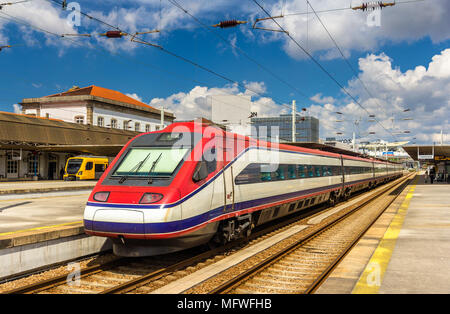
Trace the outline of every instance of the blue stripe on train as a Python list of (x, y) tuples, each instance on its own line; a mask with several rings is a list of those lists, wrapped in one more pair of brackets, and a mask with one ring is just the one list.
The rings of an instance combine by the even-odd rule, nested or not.
[[(226, 210), (221, 206), (205, 213), (196, 216), (181, 220), (169, 222), (151, 223), (140, 224), (138, 223), (126, 223), (102, 222), (87, 220), (84, 221), (86, 229), (99, 232), (123, 233), (136, 234), (159, 234), (176, 232), (188, 229), (199, 225), (222, 215), (263, 205), (300, 197), (316, 193), (339, 188), (342, 184), (335, 184), (335, 185), (294, 192), (273, 196), (252, 200), (235, 203), (234, 211), (231, 210), (231, 204), (227, 205)], [(148, 208), (148, 206), (138, 205), (133, 205), (101, 204), (101, 207), (128, 208)], [(372, 178), (349, 182), (345, 185), (357, 184), (366, 181), (372, 180)], [(97, 206), (100, 204), (95, 203), (91, 204), (87, 204)], [(159, 204), (157, 207), (163, 206)]]
[[(145, 231), (146, 234), (164, 233), (168, 233), (180, 231), (191, 228), (213, 219), (221, 215), (259, 206), (270, 203), (274, 203), (285, 200), (336, 188), (342, 185), (337, 183), (336, 185), (306, 190), (268, 197), (236, 203), (235, 204), (234, 211), (231, 210), (231, 204), (227, 205), (226, 210), (224, 210), (224, 206), (219, 207), (205, 213), (189, 218), (177, 221), (170, 222), (152, 223), (139, 224), (133, 223), (123, 223), (101, 222), (85, 220), (85, 225), (88, 230), (102, 232), (125, 233), (130, 233), (141, 234), (135, 230)], [(139, 229), (139, 226), (144, 226), (144, 229)], [(122, 208), (126, 206), (121, 206)]]

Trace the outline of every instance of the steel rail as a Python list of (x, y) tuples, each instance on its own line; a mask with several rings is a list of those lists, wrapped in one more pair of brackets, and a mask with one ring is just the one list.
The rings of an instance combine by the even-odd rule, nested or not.
[[(208, 294), (225, 294), (239, 286), (244, 282), (261, 272), (268, 267), (274, 264), (287, 255), (303, 246), (310, 241), (339, 223), (361, 209), (368, 205), (380, 196), (394, 189), (395, 190), (401, 186), (405, 185), (411, 181), (410, 177), (415, 174), (411, 174), (403, 177), (395, 181), (383, 189), (358, 203), (356, 207), (352, 209), (348, 212), (329, 223), (314, 231), (310, 234), (280, 251), (272, 255), (245, 271), (208, 292)], [(326, 277), (358, 241), (392, 202), (396, 199), (397, 195), (379, 214), (376, 219), (371, 222), (369, 227), (359, 235), (357, 240), (352, 242), (352, 245), (348, 247), (345, 251), (341, 253), (339, 257), (319, 276), (307, 290), (307, 294), (316, 290), (317, 288)]]
[[(129, 292), (167, 275), (180, 269), (226, 252), (241, 245), (282, 228), (286, 227), (303, 219), (312, 212), (311, 218), (315, 215), (323, 213), (323, 209), (328, 207), (327, 203), (307, 209), (305, 213), (294, 213), (294, 217), (280, 221), (274, 220), (275, 223), (259, 231), (253, 233), (247, 238), (239, 239), (228, 243), (224, 245), (202, 253), (144, 275), (140, 277), (110, 288), (100, 292), (100, 294), (117, 294)], [(71, 272), (67, 272), (59, 276), (4, 292), (4, 294), (27, 294), (38, 293), (68, 283), (67, 279), (71, 274)], [(129, 264), (137, 260), (135, 258), (131, 259), (123, 258), (116, 258), (118, 259), (101, 264), (81, 269), (79, 279), (83, 278)], [(377, 193), (378, 196), (391, 187), (386, 187)], [(363, 201), (366, 201), (366, 197)]]

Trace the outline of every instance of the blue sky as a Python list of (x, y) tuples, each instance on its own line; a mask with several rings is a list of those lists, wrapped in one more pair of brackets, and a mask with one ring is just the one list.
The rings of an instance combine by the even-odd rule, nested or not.
[[(259, 63), (296, 88), (295, 90), (261, 69), (243, 55), (197, 24), (189, 17), (167, 0), (103, 1), (99, 5), (88, 1), (77, 1), (81, 10), (131, 33), (159, 28), (164, 32), (154, 35), (141, 35), (147, 40), (238, 82), (238, 86), (146, 45), (132, 43), (127, 39), (106, 39), (98, 37), (98, 33), (111, 30), (101, 24), (82, 17), (80, 26), (66, 24), (70, 12), (61, 10), (56, 4), (46, 0), (34, 0), (27, 3), (4, 7), (0, 16), (0, 45), (18, 45), (0, 52), (0, 111), (14, 111), (14, 106), (24, 98), (42, 96), (64, 91), (75, 85), (82, 87), (93, 84), (127, 93), (155, 106), (163, 105), (176, 113), (181, 118), (204, 115), (208, 109), (204, 104), (204, 97), (218, 93), (244, 94), (258, 92), (253, 98), (258, 115), (272, 115), (287, 110), (285, 105), (296, 99), (299, 109), (308, 107), (308, 112), (321, 119), (321, 137), (334, 136), (337, 130), (342, 130), (348, 138), (352, 130), (352, 124), (336, 124), (335, 110), (346, 113), (346, 120), (352, 120), (367, 116), (355, 103), (283, 34), (252, 30), (251, 23), (230, 29), (212, 29), (245, 52)], [(401, 108), (411, 108), (412, 115), (430, 114), (426, 121), (414, 120), (398, 126), (391, 132), (408, 129), (417, 133), (398, 138), (425, 142), (433, 140), (440, 134), (439, 127), (448, 130), (450, 111), (450, 61), (450, 25), (447, 17), (450, 12), (448, 0), (426, 0), (417, 3), (401, 4), (382, 10), (380, 25), (372, 27), (367, 26), (367, 12), (348, 10), (320, 13), (320, 17), (358, 74), (375, 99), (371, 99), (337, 51), (314, 14), (291, 16), (276, 20), (303, 46), (368, 110), (376, 115), (384, 126), (388, 126), (393, 115), (400, 120), (404, 115)], [(266, 15), (251, 1), (234, 1), (178, 0), (180, 4), (207, 25), (231, 18), (250, 21)], [(257, 1), (274, 15), (306, 12), (306, 0)], [(315, 11), (349, 7), (349, 0), (310, 0)], [(43, 32), (44, 29), (56, 33), (91, 33), (93, 38), (76, 38), (77, 44)], [(366, 124), (362, 120), (359, 132), (370, 130), (377, 131), (376, 137), (391, 140), (392, 136), (378, 125)], [(426, 84), (439, 89), (440, 93), (427, 96)], [(23, 23), (29, 23), (41, 30), (10, 20), (13, 16)], [(270, 20), (260, 26), (277, 28)], [(193, 112), (191, 104), (196, 104), (198, 111)], [(358, 1), (354, 0), (351, 5), (359, 5)]]

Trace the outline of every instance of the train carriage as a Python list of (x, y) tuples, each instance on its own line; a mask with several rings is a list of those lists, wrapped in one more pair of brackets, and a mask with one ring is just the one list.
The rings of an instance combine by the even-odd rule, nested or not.
[(196, 123), (175, 123), (163, 130), (139, 135), (125, 146), (99, 181), (89, 197), (84, 216), (85, 229), (88, 234), (112, 238), (115, 255), (136, 256), (161, 254), (184, 249), (212, 241), (223, 243), (241, 237), (248, 236), (255, 226), (326, 201), (332, 204), (358, 190), (371, 187), (400, 176), (402, 172), (397, 165), (386, 162), (261, 141), (223, 131), (217, 128)]

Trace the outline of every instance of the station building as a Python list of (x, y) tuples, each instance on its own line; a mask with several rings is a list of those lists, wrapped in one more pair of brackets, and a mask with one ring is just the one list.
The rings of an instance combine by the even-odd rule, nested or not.
[(163, 112), (119, 92), (95, 86), (90, 86), (83, 88), (75, 87), (66, 92), (38, 98), (31, 98), (25, 99), (20, 103), (22, 107), (22, 114), (14, 114), (0, 111), (0, 180), (34, 180), (39, 179), (52, 180), (61, 178), (60, 173), (68, 158), (82, 154), (101, 156), (115, 156), (126, 143), (140, 132), (148, 132), (160, 129), (171, 123), (175, 118), (171, 112)]
[(24, 99), (20, 104), (22, 107), (22, 113), (26, 115), (32, 115), (38, 117), (52, 118), (75, 123), (116, 129), (131, 130), (138, 132), (149, 132), (157, 130), (171, 123), (174, 119), (174, 115), (168, 112), (165, 113), (142, 102), (126, 95), (120, 92), (105, 88), (92, 85), (91, 86), (80, 88), (76, 86), (65, 92), (38, 98), (30, 98)]

